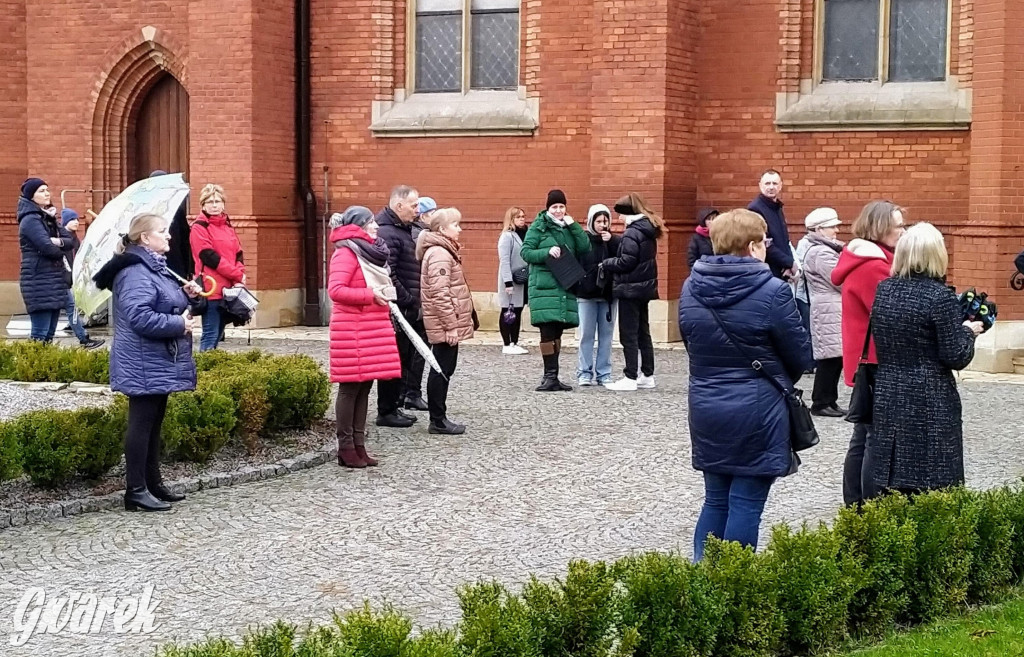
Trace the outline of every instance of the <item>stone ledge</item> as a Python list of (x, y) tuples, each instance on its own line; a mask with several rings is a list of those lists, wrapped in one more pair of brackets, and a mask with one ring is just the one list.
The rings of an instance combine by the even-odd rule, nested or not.
[[(203, 490), (237, 485), (242, 483), (272, 479), (277, 477), (322, 465), (332, 460), (337, 454), (336, 440), (332, 440), (318, 450), (304, 453), (295, 457), (260, 466), (245, 466), (235, 471), (204, 474), (167, 483), (168, 490), (178, 493), (191, 493)], [(0, 509), (0, 532), (8, 528), (36, 524), (54, 519), (101, 511), (116, 510), (123, 507), (123, 490), (115, 493), (10, 509)]]
[(378, 137), (494, 136), (511, 135), (532, 135), (539, 126), (539, 98), (526, 98), (524, 86), (517, 91), (471, 91), (467, 93), (405, 94), (404, 90), (396, 90), (394, 100), (373, 102), (370, 130)]
[(956, 78), (952, 77), (943, 82), (899, 83), (857, 82), (829, 82), (813, 85), (810, 80), (802, 80), (800, 92), (778, 92), (776, 99), (776, 126), (782, 131), (933, 130), (962, 130), (970, 127), (972, 111), (972, 89), (959, 88)]

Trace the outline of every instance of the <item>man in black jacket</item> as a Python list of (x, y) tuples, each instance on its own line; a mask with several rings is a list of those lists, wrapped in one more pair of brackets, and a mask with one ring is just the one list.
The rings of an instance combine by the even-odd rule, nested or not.
[(794, 276), (796, 267), (794, 260), (782, 202), (779, 198), (783, 187), (781, 174), (773, 169), (768, 169), (761, 176), (759, 185), (761, 193), (748, 205), (748, 209), (761, 215), (767, 224), (767, 235), (772, 241), (767, 250), (766, 260), (774, 276), (787, 281)]
[[(420, 288), (420, 263), (416, 256), (416, 241), (423, 226), (417, 221), (419, 196), (417, 190), (409, 186), (399, 185), (392, 190), (388, 205), (377, 214), (378, 236), (385, 241), (389, 250), (388, 263), (397, 296), (396, 303), (406, 319), (425, 342), (426, 336), (422, 318)], [(421, 394), (424, 360), (402, 330), (396, 330), (396, 336), (402, 367), (403, 378), (378, 382), (378, 410), (377, 425), (401, 428), (410, 427), (416, 420), (415, 416), (403, 412), (402, 408), (424, 411), (429, 410)]]

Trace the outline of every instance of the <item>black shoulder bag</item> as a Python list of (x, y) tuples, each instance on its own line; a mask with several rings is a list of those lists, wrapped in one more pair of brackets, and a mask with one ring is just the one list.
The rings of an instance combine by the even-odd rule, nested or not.
[[(790, 421), (790, 443), (794, 452), (799, 452), (819, 444), (819, 437), (810, 412), (802, 398), (802, 391), (795, 388), (788, 390), (770, 374), (764, 370), (762, 363), (756, 359), (751, 359), (751, 367), (765, 378), (782, 394), (786, 404)], [(750, 358), (750, 356), (728, 330), (715, 310), (705, 305), (712, 315), (727, 338), (743, 356)]]
[(854, 378), (854, 385), (850, 400), (849, 409), (845, 419), (849, 422), (859, 424), (871, 424), (873, 420), (873, 413), (874, 393), (877, 365), (867, 362), (872, 334), (872, 328), (873, 318), (870, 318), (861, 356)]
[[(512, 282), (517, 285), (522, 285), (528, 283), (529, 277), (529, 265), (525, 265), (522, 267), (511, 271)], [(514, 236), (510, 241), (509, 256), (509, 262), (511, 268), (512, 257), (514, 252), (515, 242)]]

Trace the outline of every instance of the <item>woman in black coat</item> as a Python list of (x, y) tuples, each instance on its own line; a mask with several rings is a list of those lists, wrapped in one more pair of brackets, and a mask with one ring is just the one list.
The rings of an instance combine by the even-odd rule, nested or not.
[(964, 479), (961, 403), (953, 373), (966, 367), (973, 360), (975, 339), (982, 331), (981, 322), (964, 322), (964, 313), (955, 294), (944, 283), (949, 258), (941, 233), (930, 224), (921, 223), (908, 230), (897, 246), (893, 263), (893, 277), (879, 284), (872, 310), (871, 324), (878, 357), (874, 410), (875, 452), (871, 475), (873, 482), (882, 488), (910, 493), (962, 484)]
[(688, 247), (687, 260), (688, 266), (691, 270), (697, 260), (704, 256), (714, 255), (714, 252), (710, 236), (710, 229), (709, 224), (720, 214), (719, 211), (713, 208), (703, 208), (698, 211), (697, 218), (697, 224), (694, 235), (692, 236)]
[(17, 219), (19, 227), (19, 242), (21, 254), (20, 289), (26, 310), (30, 317), (32, 341), (51, 342), (55, 334), (61, 310), (65, 308), (71, 283), (70, 255), (73, 244), (70, 234), (60, 227), (56, 218), (57, 212), (51, 201), (51, 193), (46, 183), (40, 178), (29, 178), (22, 185), (17, 208)]
[(613, 275), (613, 296), (618, 302), (620, 342), (623, 348), (625, 361), (624, 378), (604, 387), (614, 391), (633, 391), (639, 388), (652, 389), (657, 385), (654, 376), (654, 353), (649, 322), (649, 302), (658, 298), (657, 241), (665, 231), (662, 219), (650, 209), (638, 194), (631, 193), (619, 199), (614, 208), (626, 225), (616, 257), (607, 259), (602, 264), (604, 271)]

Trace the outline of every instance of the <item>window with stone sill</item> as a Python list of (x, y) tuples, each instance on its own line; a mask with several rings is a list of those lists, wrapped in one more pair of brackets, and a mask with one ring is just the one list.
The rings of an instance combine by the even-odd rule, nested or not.
[(415, 4), (415, 18), (410, 42), (415, 46), (411, 90), (416, 93), (465, 93), (471, 90), (517, 90), (519, 77), (519, 0), (412, 0)]
[(945, 80), (947, 76), (948, 22), (949, 0), (818, 0), (820, 63), (820, 80), (825, 81), (867, 82), (924, 82)]

